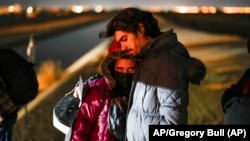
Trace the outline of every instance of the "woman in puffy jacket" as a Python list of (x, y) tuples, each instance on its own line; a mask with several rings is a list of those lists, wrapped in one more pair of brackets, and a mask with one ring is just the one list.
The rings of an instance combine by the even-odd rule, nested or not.
[(117, 42), (113, 42), (110, 47), (108, 56), (104, 60), (101, 65), (101, 70), (102, 74), (95, 78), (88, 81), (87, 91), (83, 99), (82, 104), (78, 112), (75, 120), (72, 127), (72, 131), (70, 141), (117, 141), (125, 139), (125, 121), (129, 92), (132, 80), (132, 76), (135, 71), (138, 61), (136, 60), (126, 52), (118, 50), (112, 50), (117, 47)]

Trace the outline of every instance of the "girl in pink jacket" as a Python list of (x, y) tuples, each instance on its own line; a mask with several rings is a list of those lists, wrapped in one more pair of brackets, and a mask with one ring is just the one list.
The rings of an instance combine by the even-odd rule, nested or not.
[[(129, 94), (129, 92), (132, 80), (132, 76), (139, 61), (136, 60), (125, 51), (113, 50), (113, 46), (117, 43), (112, 43), (108, 56), (104, 60), (101, 65), (102, 74), (88, 82), (88, 90), (83, 99), (82, 104), (78, 111), (77, 115), (72, 127), (71, 141), (117, 141), (125, 139), (125, 119), (119, 120), (120, 113), (126, 113), (122, 115), (124, 119), (126, 116), (127, 105)], [(118, 134), (114, 131), (119, 131), (122, 132)]]

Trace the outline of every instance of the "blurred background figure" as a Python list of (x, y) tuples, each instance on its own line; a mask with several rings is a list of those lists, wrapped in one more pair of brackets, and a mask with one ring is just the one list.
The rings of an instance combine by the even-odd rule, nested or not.
[[(224, 114), (224, 123), (227, 124), (250, 124), (250, 109), (249, 111), (250, 105), (250, 66), (245, 72), (241, 78), (239, 79), (237, 83), (232, 85), (230, 88), (226, 89), (223, 95), (222, 94), (221, 102)], [(250, 36), (249, 36), (247, 44), (247, 50), (250, 55)]]
[(11, 141), (13, 127), (17, 120), (17, 113), (21, 107), (24, 107), (27, 113), (26, 104), (28, 103), (36, 97), (38, 93), (38, 83), (35, 70), (33, 69), (34, 64), (28, 61), (19, 54), (14, 50), (7, 48), (1, 48), (0, 51), (0, 141)]
[(35, 44), (33, 34), (31, 34), (29, 40), (29, 42), (27, 48), (27, 59), (30, 63), (35, 64)]

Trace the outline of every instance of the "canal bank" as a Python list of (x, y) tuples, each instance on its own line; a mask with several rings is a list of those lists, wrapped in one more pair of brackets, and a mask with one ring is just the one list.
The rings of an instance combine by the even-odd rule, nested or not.
[(19, 44), (27, 44), (30, 35), (33, 34), (35, 40), (38, 39), (43, 39), (48, 38), (67, 32), (78, 29), (84, 26), (98, 22), (99, 22), (111, 17), (115, 14), (111, 12), (112, 13), (100, 13), (88, 14), (79, 16), (60, 19), (51, 20), (51, 21), (32, 23), (30, 24), (24, 24), (20, 23), (20, 25), (8, 25), (1, 27), (0, 28), (0, 48), (7, 48), (15, 46)]

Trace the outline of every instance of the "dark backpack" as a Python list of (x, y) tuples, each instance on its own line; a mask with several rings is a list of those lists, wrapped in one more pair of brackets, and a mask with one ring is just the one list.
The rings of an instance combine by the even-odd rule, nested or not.
[(7, 88), (8, 93), (9, 93), (11, 98), (13, 99), (16, 104), (25, 104), (29, 102), (35, 98), (37, 96), (38, 92), (38, 83), (36, 73), (34, 69), (34, 64), (33, 64), (29, 62), (16, 52), (14, 50), (10, 49), (0, 49), (0, 75), (2, 78)]

